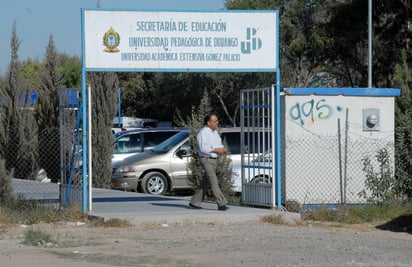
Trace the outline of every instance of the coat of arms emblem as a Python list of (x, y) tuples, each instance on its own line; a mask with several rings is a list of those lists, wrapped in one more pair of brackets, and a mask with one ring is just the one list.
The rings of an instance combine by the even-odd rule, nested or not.
[(106, 48), (102, 51), (105, 51), (103, 52), (114, 53), (121, 51), (117, 48), (120, 42), (120, 37), (118, 33), (111, 27), (110, 28), (104, 35), (103, 38), (103, 43)]

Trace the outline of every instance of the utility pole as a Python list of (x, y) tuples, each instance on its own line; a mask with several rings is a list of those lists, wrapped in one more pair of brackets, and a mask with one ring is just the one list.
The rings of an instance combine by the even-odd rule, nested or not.
[(371, 88), (372, 86), (372, 0), (368, 0), (368, 87)]

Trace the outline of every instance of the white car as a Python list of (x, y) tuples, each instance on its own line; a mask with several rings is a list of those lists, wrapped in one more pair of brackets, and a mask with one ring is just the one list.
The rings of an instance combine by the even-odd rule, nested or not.
[(243, 169), (243, 175), (242, 172), (242, 163), (237, 163), (232, 166), (232, 175), (236, 192), (242, 192), (242, 178), (243, 176), (243, 182), (250, 183), (271, 184), (273, 180), (274, 175), (272, 172), (272, 154), (271, 149), (249, 162), (244, 162)]

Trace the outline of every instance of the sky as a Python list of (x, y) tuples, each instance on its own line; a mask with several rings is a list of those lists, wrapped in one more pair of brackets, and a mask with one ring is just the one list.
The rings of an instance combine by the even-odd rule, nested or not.
[(19, 60), (22, 61), (30, 58), (42, 61), (44, 57), (50, 34), (53, 35), (55, 46), (58, 52), (72, 56), (76, 55), (81, 57), (81, 8), (101, 8), (108, 9), (112, 8), (117, 9), (146, 10), (181, 10), (185, 11), (198, 10), (211, 11), (224, 9), (225, 0), (3, 0), (1, 4), (0, 13), (0, 33), (2, 37), (0, 40), (0, 76), (5, 76), (9, 62), (10, 64), (11, 50), (10, 45), (13, 23), (16, 22), (16, 29), (17, 35), (21, 43), (18, 52)]

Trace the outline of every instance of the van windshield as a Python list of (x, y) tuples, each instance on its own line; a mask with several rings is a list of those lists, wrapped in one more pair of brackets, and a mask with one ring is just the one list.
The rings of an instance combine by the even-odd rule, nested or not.
[(167, 139), (153, 148), (152, 151), (152, 152), (157, 153), (166, 153), (182, 141), (186, 139), (189, 135), (189, 132), (187, 131), (182, 131), (178, 133)]

